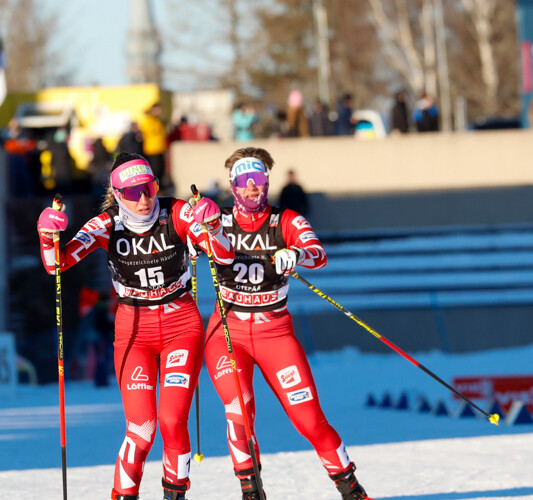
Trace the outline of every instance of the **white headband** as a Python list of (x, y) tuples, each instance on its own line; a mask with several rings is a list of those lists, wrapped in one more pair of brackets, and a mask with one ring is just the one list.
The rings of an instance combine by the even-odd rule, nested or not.
[(256, 172), (263, 172), (267, 176), (269, 175), (265, 165), (260, 159), (253, 157), (246, 157), (239, 160), (234, 163), (230, 171), (230, 180), (232, 181), (238, 176), (245, 173)]

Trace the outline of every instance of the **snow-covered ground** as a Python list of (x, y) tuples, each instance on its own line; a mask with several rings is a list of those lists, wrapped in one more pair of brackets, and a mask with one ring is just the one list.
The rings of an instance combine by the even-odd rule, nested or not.
[[(395, 397), (406, 391), (412, 402), (422, 393), (433, 403), (441, 399), (452, 409), (459, 406), (446, 389), (398, 355), (367, 354), (348, 348), (338, 352), (315, 354), (310, 358), (323, 408), (330, 421), (339, 432), (358, 467), (358, 476), (370, 495), (377, 499), (401, 500), (405, 499), (430, 500), (533, 499), (533, 425), (494, 426), (485, 418), (460, 419), (388, 409), (367, 408), (364, 403), (369, 392), (380, 398), (387, 390)], [(62, 499), (62, 489), (57, 386), (21, 386), (14, 397), (0, 400), (0, 498), (15, 500)], [(68, 479), (69, 498), (82, 500), (107, 499), (112, 486), (114, 461), (123, 438), (124, 424), (119, 394), (114, 383), (108, 388), (98, 389), (87, 383), (69, 383), (66, 387)], [(308, 443), (294, 430), (261, 376), (256, 374), (257, 432), (262, 451), (264, 484), (269, 500), (293, 499), (338, 500), (339, 496)], [(239, 489), (226, 448), (223, 409), (204, 370), (201, 376), (201, 451), (206, 458), (199, 464), (192, 462), (190, 500), (240, 499)], [(448, 382), (457, 375), (533, 374), (533, 346), (459, 355), (448, 355), (438, 352), (415, 355), (417, 360)], [(158, 500), (162, 498), (160, 483), (162, 445), (158, 435), (147, 464), (141, 490), (141, 500)], [(193, 407), (190, 427), (193, 454), (196, 450), (196, 415)]]

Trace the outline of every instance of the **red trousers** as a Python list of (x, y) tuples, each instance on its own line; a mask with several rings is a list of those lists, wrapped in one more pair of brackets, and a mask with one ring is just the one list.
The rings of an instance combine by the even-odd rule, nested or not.
[[(292, 318), (286, 307), (281, 310), (261, 313), (240, 313), (231, 311), (227, 313), (228, 324), (248, 418), (251, 428), (256, 454), (259, 461), (259, 449), (254, 432), (255, 402), (252, 382), (254, 365), (258, 366), (270, 387), (277, 397), (294, 426), (312, 445), (330, 475), (345, 471), (351, 464), (340, 437), (327, 420), (320, 406), (315, 384), (304, 350), (294, 334)], [(224, 403), (228, 427), (228, 443), (235, 470), (251, 469), (252, 464), (232, 369), (219, 313), (216, 309), (208, 324), (205, 357), (208, 370), (218, 394)]]
[[(116, 462), (114, 485), (116, 492), (125, 495), (134, 495), (138, 493), (145, 460), (153, 443), (159, 414), (159, 428), (164, 443), (163, 466), (164, 480), (174, 484), (184, 484), (188, 481), (191, 450), (188, 429), (188, 415), (203, 360), (204, 342), (203, 324), (196, 305), (190, 295), (186, 295), (170, 303), (158, 306), (140, 307), (120, 305), (116, 314), (114, 352), (115, 369), (124, 407), (127, 428), (126, 435)], [(159, 406), (157, 409), (156, 390), (159, 378)]]

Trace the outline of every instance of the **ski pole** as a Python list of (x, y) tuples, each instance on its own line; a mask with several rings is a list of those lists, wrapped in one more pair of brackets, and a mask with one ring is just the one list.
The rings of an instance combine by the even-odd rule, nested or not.
[[(200, 450), (200, 394), (200, 390), (199, 381), (198, 381), (195, 392), (196, 421), (197, 433), (197, 447), (198, 451), (193, 457), (195, 461), (200, 464), (204, 457)], [(192, 274), (191, 280), (192, 284), (192, 293), (193, 299), (196, 304), (198, 303), (197, 290), (197, 275), (196, 258), (192, 259), (191, 258)]]
[(375, 330), (348, 310), (297, 273), (295, 270), (290, 274), (302, 283), (308, 288), (327, 301), (378, 339), (384, 343), (390, 348), (420, 369), (461, 398), (483, 415), (493, 424), (499, 425), (500, 414), (489, 414), (483, 410), (463, 394), (447, 383), (434, 373), (409, 355), (389, 340)]
[[(206, 226), (202, 225), (208, 259), (213, 283), (216, 295), (216, 299), (219, 309), (225, 337), (228, 352), (230, 357), (230, 361), (237, 391), (239, 403), (243, 419), (248, 446), (252, 461), (256, 484), (260, 500), (265, 500), (262, 485), (262, 481), (259, 473), (259, 469), (252, 438), (251, 431), (246, 411), (242, 389), (239, 378), (236, 360), (234, 354), (225, 309), (223, 302), (215, 264), (209, 241), (209, 236)], [(199, 201), (201, 197), (194, 183), (191, 188), (195, 201)]]
[[(62, 465), (63, 499), (67, 500), (67, 476), (66, 453), (65, 404), (64, 373), (63, 333), (62, 306), (61, 266), (60, 257), (60, 234), (57, 230), (53, 235), (55, 262), (56, 294), (56, 317), (58, 344), (58, 372), (59, 394), (60, 424), (60, 437)], [(62, 195), (56, 194), (54, 198), (52, 207), (56, 210), (60, 211), (62, 207)]]

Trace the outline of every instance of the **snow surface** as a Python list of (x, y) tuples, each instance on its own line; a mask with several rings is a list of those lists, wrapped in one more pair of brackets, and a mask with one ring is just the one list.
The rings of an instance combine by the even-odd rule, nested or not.
[[(392, 409), (368, 408), (364, 404), (369, 393), (380, 400), (386, 391), (397, 399), (402, 392), (409, 393), (411, 404), (418, 395), (425, 395), (432, 405), (441, 399), (452, 411), (459, 406), (448, 390), (397, 354), (383, 355), (362, 353), (352, 347), (334, 353), (315, 353), (310, 359), (324, 411), (347, 445), (350, 456), (358, 465), (357, 476), (373, 498), (393, 500), (430, 500), (533, 499), (533, 425), (494, 426), (485, 418), (460, 419)], [(62, 499), (62, 487), (57, 385), (36, 387), (20, 386), (15, 396), (0, 401), (0, 498), (15, 500)], [(112, 484), (115, 458), (123, 439), (124, 419), (118, 390), (113, 380), (109, 388), (95, 388), (89, 383), (68, 383), (66, 388), (68, 485), (69, 498), (83, 500), (108, 499)], [(257, 433), (262, 452), (263, 480), (269, 500), (292, 499), (336, 500), (340, 498), (311, 447), (293, 428), (259, 373), (256, 373)], [(188, 500), (240, 499), (239, 484), (233, 473), (225, 442), (226, 430), (223, 409), (204, 368), (201, 375), (201, 451), (206, 458), (199, 464), (191, 462), (191, 488)], [(415, 354), (416, 359), (449, 383), (454, 376), (522, 374), (533, 374), (533, 345), (520, 348), (455, 355), (438, 352)], [(159, 434), (146, 466), (140, 494), (142, 500), (159, 500), (163, 497), (160, 484), (162, 447)], [(196, 443), (196, 416), (193, 403), (189, 429), (194, 453), (198, 451)]]

